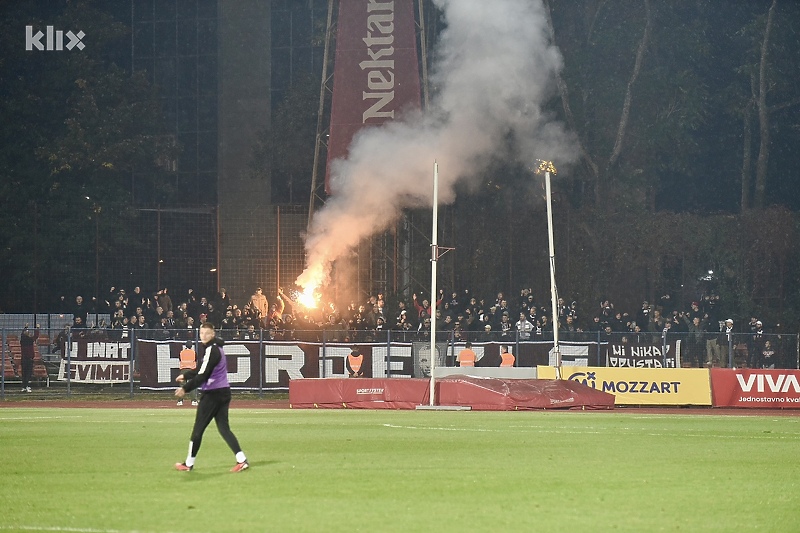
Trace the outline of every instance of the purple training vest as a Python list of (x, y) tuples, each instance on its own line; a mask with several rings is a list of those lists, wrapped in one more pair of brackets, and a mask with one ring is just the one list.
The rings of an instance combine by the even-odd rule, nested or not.
[[(230, 388), (227, 375), (227, 363), (225, 353), (221, 346), (218, 346), (221, 357), (220, 361), (212, 371), (211, 375), (207, 381), (200, 386), (201, 391), (206, 391), (226, 388)], [(214, 343), (206, 349), (206, 357), (209, 357), (211, 349), (214, 345)]]

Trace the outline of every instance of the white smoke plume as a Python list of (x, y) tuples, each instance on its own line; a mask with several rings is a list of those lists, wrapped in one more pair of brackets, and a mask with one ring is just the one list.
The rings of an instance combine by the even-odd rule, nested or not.
[(296, 282), (308, 291), (326, 283), (332, 262), (345, 254), (365, 238), (386, 230), (397, 220), (404, 208), (431, 207), (433, 162), (439, 162), (439, 201), (450, 204), (454, 199), (456, 182), (479, 177), (485, 161), (511, 138), (515, 139), (517, 160), (533, 164), (538, 157), (561, 163), (574, 160), (574, 144), (561, 125), (541, 110), (542, 103), (554, 94), (554, 74), (561, 66), (561, 55), (549, 38), (545, 8), (539, 0), (433, 0), (443, 13), (445, 27), (435, 47), (430, 85), (434, 94), (426, 113), (413, 113), (380, 127), (364, 129), (353, 139), (347, 159), (334, 161), (331, 166), (331, 198), (314, 216), (305, 244), (307, 268)]

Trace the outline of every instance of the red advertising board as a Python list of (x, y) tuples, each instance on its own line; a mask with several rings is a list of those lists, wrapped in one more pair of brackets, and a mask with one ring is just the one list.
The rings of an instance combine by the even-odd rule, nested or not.
[(713, 406), (718, 407), (777, 408), (800, 409), (800, 370), (718, 369), (718, 367), (711, 370), (711, 380), (713, 395)]
[(405, 108), (420, 108), (420, 87), (413, 8), (413, 0), (395, 0), (391, 2), (372, 0), (339, 2), (339, 8), (331, 115), (326, 178), (326, 192), (336, 194), (331, 189), (331, 161), (346, 158), (350, 144), (355, 134), (364, 127), (379, 125), (398, 118)]

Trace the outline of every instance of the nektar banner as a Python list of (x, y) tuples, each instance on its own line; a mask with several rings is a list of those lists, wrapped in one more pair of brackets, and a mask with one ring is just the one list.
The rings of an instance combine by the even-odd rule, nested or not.
[(334, 73), (326, 179), (326, 191), (332, 194), (330, 178), (331, 161), (348, 157), (348, 149), (355, 134), (364, 127), (379, 125), (398, 118), (405, 108), (420, 108), (420, 88), (413, 7), (413, 0), (349, 0), (339, 2)]

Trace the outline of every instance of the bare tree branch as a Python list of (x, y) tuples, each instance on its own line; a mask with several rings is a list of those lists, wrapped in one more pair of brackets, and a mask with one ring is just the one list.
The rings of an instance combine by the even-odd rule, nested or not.
[(615, 164), (622, 150), (624, 137), (629, 119), (632, 96), (632, 88), (641, 70), (644, 54), (648, 46), (652, 25), (652, 17), (650, 5), (650, 0), (645, 0), (646, 23), (643, 34), (638, 46), (634, 67), (627, 85), (626, 92), (616, 138), (615, 144), (610, 157), (606, 166), (606, 171)]
[(756, 176), (754, 200), (754, 208), (763, 209), (769, 156), (770, 134), (769, 113), (766, 101), (767, 91), (767, 75), (766, 71), (769, 40), (773, 23), (773, 18), (777, 0), (773, 0), (769, 9), (761, 49), (759, 72), (759, 88), (757, 104), (759, 123), (760, 146), (756, 166)]
[[(576, 127), (574, 115), (571, 109), (570, 104), (569, 90), (560, 72), (556, 70), (556, 82), (560, 95), (565, 115), (569, 128), (576, 133), (581, 156), (591, 171), (594, 178), (597, 179), (599, 175), (599, 168), (587, 150), (586, 145), (580, 133), (580, 130)], [(549, 0), (544, 0), (546, 10), (548, 26), (551, 40), (555, 44), (555, 36)]]

